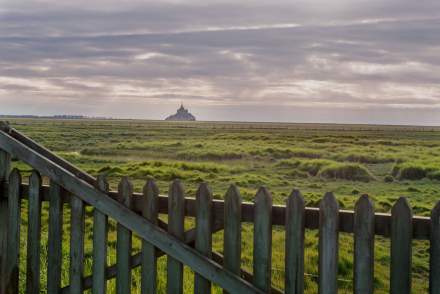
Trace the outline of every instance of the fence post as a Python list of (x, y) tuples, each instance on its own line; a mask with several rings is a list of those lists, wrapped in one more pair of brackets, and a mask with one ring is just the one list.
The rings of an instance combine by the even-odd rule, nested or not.
[(254, 224), (254, 246), (253, 259), (254, 279), (253, 284), (265, 292), (270, 292), (271, 288), (271, 263), (272, 259), (271, 257), (272, 235), (272, 196), (265, 187), (260, 188), (255, 197)]
[[(105, 270), (107, 265), (108, 227), (108, 217), (104, 214), (95, 208), (94, 207), (93, 218), (94, 216), (93, 225), (93, 273), (92, 294), (106, 294), (106, 283)], [(101, 175), (97, 179), (97, 185), (100, 190), (106, 193), (109, 191), (109, 186), (105, 177)]]
[[(184, 236), (184, 207), (185, 209), (184, 190), (180, 180), (176, 180), (171, 184), (168, 199), (168, 232), (175, 237), (183, 240)], [(167, 256), (167, 294), (178, 294), (183, 293), (183, 265), (177, 260), (170, 256)]]
[(79, 294), (83, 293), (83, 283), (82, 279), (83, 275), (84, 263), (84, 236), (85, 214), (85, 209), (84, 202), (79, 198), (72, 194), (71, 199), (71, 229), (70, 252), (70, 294)]
[(319, 216), (319, 294), (336, 294), (337, 292), (338, 256), (338, 246), (339, 206), (336, 199), (332, 193), (326, 193), (320, 203)]
[(62, 255), (62, 243), (63, 209), (62, 189), (56, 182), (50, 181), (49, 198), (49, 225), (48, 248), (48, 258), (47, 281), (47, 293), (58, 293), (61, 286)]
[[(199, 186), (196, 197), (196, 235), (195, 248), (202, 254), (210, 258), (211, 258), (212, 246), (212, 194), (207, 184), (203, 183)], [(211, 293), (211, 282), (200, 275), (195, 273), (194, 293), (207, 294)]]
[(37, 171), (33, 171), (30, 177), (29, 182), (28, 218), (28, 231), (27, 254), (27, 270), (26, 289), (26, 293), (34, 294), (40, 294), (40, 251), (41, 229), (41, 181), (41, 176)]
[(6, 270), (7, 248), (7, 239), (8, 217), (8, 211), (7, 188), (7, 183), (10, 170), (11, 160), (11, 156), (6, 152), (0, 149), (0, 293), (4, 293), (6, 285)]
[(20, 173), (16, 168), (11, 173), (9, 178), (8, 199), (9, 212), (8, 216), (9, 220), (8, 227), (8, 237), (6, 273), (6, 288), (8, 294), (19, 293), (19, 264), (20, 242), (20, 232), (21, 214), (20, 216), (21, 204), (20, 194), (22, 179)]
[[(120, 294), (131, 293), (131, 263), (130, 265), (132, 246), (132, 232), (121, 224), (117, 223), (117, 228), (117, 276), (116, 281), (117, 293)], [(119, 185), (118, 190), (120, 198), (123, 204), (127, 207), (131, 209), (131, 199), (133, 191), (133, 187), (131, 183), (127, 177), (123, 177)]]
[[(224, 262), (223, 267), (228, 270), (237, 275), (240, 275), (241, 263), (241, 210), (242, 200), (239, 191), (235, 185), (231, 185), (225, 196), (224, 205)], [(224, 289), (224, 294), (228, 293)]]
[[(141, 294), (157, 293), (157, 259), (156, 255), (157, 251), (155, 247), (146, 241), (142, 239), (142, 255), (141, 282)], [(159, 190), (153, 180), (149, 180), (144, 187), (143, 192), (143, 196), (142, 215), (152, 223), (156, 225), (158, 224), (159, 201), (158, 203)]]
[(287, 200), (286, 207), (286, 220), (285, 229), (286, 233), (285, 256), (285, 293), (290, 294), (302, 294), (304, 291), (304, 236), (305, 230), (304, 226), (305, 218), (305, 214), (304, 210), (305, 206), (303, 198), (301, 194), (298, 190), (294, 190)]
[(372, 203), (367, 195), (362, 195), (356, 203), (355, 207), (354, 226), (354, 293), (361, 294), (368, 293), (372, 294), (374, 289), (374, 229), (375, 223), (374, 208)]
[(400, 197), (392, 209), (391, 212), (391, 261), (390, 271), (391, 269), (390, 293), (395, 294), (407, 294), (411, 293), (411, 271), (412, 249), (412, 211), (406, 198)]

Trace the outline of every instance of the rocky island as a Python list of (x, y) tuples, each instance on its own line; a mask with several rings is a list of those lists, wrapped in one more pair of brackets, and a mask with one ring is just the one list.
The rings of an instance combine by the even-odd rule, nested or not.
[(169, 121), (195, 121), (196, 119), (188, 110), (184, 108), (183, 104), (182, 104), (175, 114), (169, 116), (164, 120)]

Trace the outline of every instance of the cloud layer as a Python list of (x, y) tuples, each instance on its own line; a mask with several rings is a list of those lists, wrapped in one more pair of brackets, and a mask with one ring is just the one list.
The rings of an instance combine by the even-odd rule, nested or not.
[(52, 1), (0, 1), (0, 99), (3, 113), (36, 114), (57, 114), (62, 113), (162, 119), (182, 101), (201, 119), (210, 120), (295, 121), (420, 124), (440, 124), (440, 5), (435, 1), (360, 1), (355, 4), (351, 1), (336, 1), (330, 5), (325, 1), (274, 1), (269, 4), (265, 1), (229, 2), (168, 1), (157, 3), (138, 1), (79, 1), (74, 4)]

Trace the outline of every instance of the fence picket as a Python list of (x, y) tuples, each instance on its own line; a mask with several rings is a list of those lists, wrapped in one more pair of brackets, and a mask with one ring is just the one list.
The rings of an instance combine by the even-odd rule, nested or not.
[[(168, 232), (177, 238), (183, 240), (184, 236), (184, 190), (180, 180), (175, 180), (170, 187), (168, 202)], [(183, 293), (183, 265), (177, 260), (170, 256), (167, 256), (167, 290), (168, 294), (178, 294)]]
[[(117, 223), (117, 274), (116, 281), (117, 293), (121, 294), (130, 293), (131, 291), (131, 264), (130, 262), (132, 246), (132, 232), (121, 224)], [(126, 207), (131, 208), (131, 199), (133, 191), (133, 187), (131, 183), (127, 177), (123, 177), (118, 187), (119, 195), (122, 202)]]
[(303, 198), (301, 194), (298, 190), (294, 190), (288, 198), (286, 205), (286, 224), (285, 265), (285, 293), (292, 294), (300, 294), (304, 292), (304, 235), (305, 229), (304, 225), (305, 219), (305, 211), (304, 213), (305, 206)]
[[(203, 183), (199, 186), (196, 196), (196, 233), (195, 248), (201, 253), (209, 258), (213, 257), (212, 256), (212, 194), (207, 184)], [(200, 275), (196, 273), (195, 275), (194, 292), (200, 294), (205, 294), (211, 293), (211, 282)]]
[(375, 226), (374, 209), (373, 204), (367, 195), (362, 195), (357, 202), (355, 206), (354, 229), (354, 292), (357, 293), (368, 294), (368, 293), (372, 294), (374, 289), (374, 224)]
[(326, 193), (324, 197), (320, 202), (319, 219), (319, 294), (337, 294), (337, 288), (338, 258), (338, 231), (339, 219), (338, 215), (339, 211), (339, 206), (333, 194), (334, 193)]
[(20, 196), (20, 189), (22, 180), (20, 172), (15, 168), (11, 173), (9, 177), (8, 200), (9, 209), (8, 222), (8, 240), (6, 270), (6, 288), (9, 293), (18, 293), (19, 289), (19, 263), (20, 241), (20, 221), (21, 223), (20, 210), (21, 205)]
[[(104, 214), (95, 208), (93, 214), (93, 279), (92, 294), (106, 294), (106, 283), (105, 270), (107, 266), (108, 225), (108, 217)], [(102, 191), (107, 193), (109, 190), (109, 186), (105, 176), (101, 175), (97, 177), (97, 183), (98, 189)]]
[(28, 212), (28, 230), (27, 253), (27, 270), (26, 289), (26, 293), (32, 294), (40, 293), (40, 256), (41, 222), (41, 195), (40, 191), (41, 187), (41, 178), (39, 172), (33, 171), (29, 179), (29, 189)]
[(434, 208), (431, 213), (431, 230), (430, 253), (430, 266), (429, 289), (431, 294), (440, 294), (440, 200)]
[(59, 185), (52, 181), (51, 181), (49, 189), (49, 222), (48, 245), (48, 258), (47, 281), (47, 289), (48, 293), (58, 293), (61, 286), (62, 255), (62, 237), (63, 215), (63, 208), (62, 189)]
[[(241, 211), (242, 199), (236, 185), (231, 185), (226, 193), (224, 203), (224, 248), (224, 268), (235, 274), (240, 274), (241, 264)], [(224, 291), (225, 294), (228, 292)]]
[(7, 190), (7, 185), (8, 177), (10, 172), (11, 158), (10, 154), (3, 150), (0, 150), (0, 293), (6, 290), (4, 288), (6, 285), (6, 279), (7, 241), (7, 231), (8, 227), (7, 223), (8, 217), (8, 198), (3, 196), (6, 196)]
[(254, 242), (253, 261), (254, 285), (266, 292), (270, 292), (271, 286), (271, 259), (272, 231), (272, 197), (270, 193), (266, 188), (263, 187), (259, 189), (255, 198), (254, 232)]
[[(142, 241), (141, 280), (141, 293), (144, 294), (157, 293), (157, 265), (156, 248), (145, 240)], [(158, 220), (159, 202), (158, 204), (159, 191), (154, 181), (153, 180), (149, 180), (144, 187), (143, 192), (143, 198), (144, 202), (143, 206), (142, 215), (152, 223), (156, 225), (158, 224)]]
[(85, 211), (84, 202), (76, 196), (71, 196), (71, 225), (70, 256), (70, 293), (72, 294), (76, 293), (79, 294), (83, 292), (83, 283), (82, 276), (83, 278), (84, 256), (84, 235), (85, 215)]
[(390, 293), (395, 294), (403, 294), (411, 292), (411, 282), (412, 238), (412, 211), (406, 198), (400, 197), (391, 210), (391, 269)]

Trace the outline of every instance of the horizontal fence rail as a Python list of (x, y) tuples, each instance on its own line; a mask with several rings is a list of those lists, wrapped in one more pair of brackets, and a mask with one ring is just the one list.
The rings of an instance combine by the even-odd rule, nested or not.
[[(351, 233), (353, 237), (353, 289), (355, 293), (374, 293), (374, 260), (375, 236), (382, 236), (390, 239), (390, 293), (410, 293), (412, 286), (412, 243), (414, 239), (430, 241), (429, 293), (440, 294), (440, 203), (433, 208), (431, 218), (414, 216), (407, 200), (402, 197), (392, 207), (391, 214), (375, 213), (373, 201), (366, 195), (360, 196), (353, 211), (341, 210), (333, 193), (326, 193), (317, 208), (306, 207), (300, 191), (294, 189), (284, 205), (273, 205), (270, 191), (262, 187), (256, 194), (253, 203), (243, 202), (238, 189), (232, 185), (226, 193), (223, 200), (214, 200), (208, 184), (201, 184), (194, 198), (187, 197), (181, 181), (175, 180), (170, 184), (168, 196), (160, 195), (154, 180), (146, 181), (142, 193), (134, 193), (131, 181), (125, 177), (121, 179), (117, 191), (110, 191), (106, 178), (102, 175), (96, 179), (56, 156), (28, 138), (5, 125), (0, 125), (0, 215), (0, 293), (20, 293), (20, 281), (24, 282), (26, 293), (38, 293), (45, 290), (49, 293), (81, 293), (89, 288), (94, 293), (106, 293), (108, 279), (115, 279), (116, 293), (129, 293), (132, 289), (133, 269), (140, 267), (140, 293), (158, 293), (158, 258), (166, 256), (166, 288), (168, 293), (184, 293), (183, 268), (188, 267), (195, 273), (193, 283), (195, 293), (210, 293), (214, 284), (228, 293), (304, 293), (305, 229), (318, 231), (318, 263), (317, 288), (319, 293), (338, 293), (339, 233)], [(283, 228), (285, 240), (284, 255), (284, 290), (275, 288), (272, 283), (272, 243), (273, 225)], [(242, 269), (243, 223), (252, 223), (252, 266), (252, 272)], [(93, 208), (92, 245), (92, 275), (84, 274), (86, 247), (86, 208)], [(108, 265), (107, 260), (109, 219), (116, 222), (116, 263)], [(20, 255), (21, 214), (24, 199), (27, 206), (26, 261)], [(41, 247), (43, 202), (48, 202), (48, 248)], [(17, 169), (10, 170), (12, 156), (35, 168), (25, 179)], [(68, 277), (69, 285), (61, 287), (61, 273), (66, 264), (61, 253), (69, 247)], [(223, 253), (213, 251), (213, 234), (223, 230)], [(133, 254), (132, 233), (142, 238), (141, 251)], [(185, 217), (194, 217), (195, 227), (185, 231)], [(26, 277), (20, 276), (19, 266), (26, 263)], [(40, 285), (42, 273), (47, 275), (47, 285)], [(63, 243), (64, 234), (70, 234), (70, 244)], [(42, 262), (47, 264), (47, 273), (40, 272)], [(65, 206), (69, 207), (70, 218), (64, 218)], [(63, 231), (63, 224), (70, 224), (69, 230)], [(50, 180), (48, 185), (42, 185), (46, 177)], [(167, 223), (159, 217), (167, 215)], [(42, 259), (42, 253), (47, 254), (47, 260)]]

